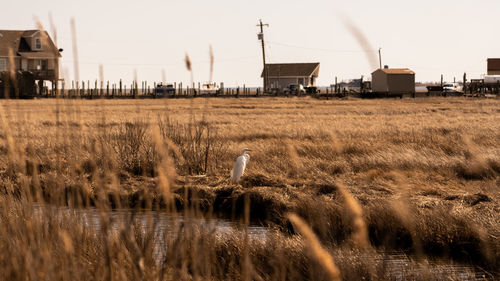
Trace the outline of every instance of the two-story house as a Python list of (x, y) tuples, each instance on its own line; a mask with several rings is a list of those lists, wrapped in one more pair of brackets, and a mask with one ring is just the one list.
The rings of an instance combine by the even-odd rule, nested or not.
[[(53, 83), (57, 83), (59, 76), (59, 60), (61, 49), (57, 48), (47, 32), (42, 30), (27, 30), (23, 31), (17, 30), (0, 30), (0, 72), (4, 72), (12, 70), (16, 72), (29, 72), (38, 83), (40, 90), (44, 81), (49, 81)], [(12, 61), (15, 66), (10, 66)]]

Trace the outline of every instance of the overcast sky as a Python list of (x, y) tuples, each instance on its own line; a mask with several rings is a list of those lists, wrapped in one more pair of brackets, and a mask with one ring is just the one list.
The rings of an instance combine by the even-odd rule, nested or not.
[[(366, 55), (377, 56), (378, 47), (382, 48), (382, 63), (394, 67), (406, 67), (416, 71), (416, 81), (438, 81), (441, 73), (449, 82), (455, 76), (460, 81), (465, 71), (469, 78), (477, 78), (486, 72), (486, 58), (500, 56), (500, 36), (498, 36), (500, 0), (467, 1), (453, 0), (428, 0), (412, 1), (394, 0), (362, 1), (358, 0), (288, 1), (255, 0), (251, 1), (223, 0), (207, 1), (195, 0), (145, 0), (141, 1), (109, 0), (64, 1), (60, 0), (21, 0), (16, 1), (3, 1), (0, 11), (0, 29), (35, 29), (34, 17), (38, 17), (46, 29), (52, 34), (49, 19), (50, 12), (58, 34), (57, 45), (63, 49), (62, 72), (67, 79), (74, 79), (70, 18), (75, 17), (77, 35), (80, 79), (95, 79), (99, 77), (99, 64), (103, 65), (105, 80), (132, 80), (136, 70), (138, 80), (161, 81), (163, 68), (168, 82), (190, 81), (190, 76), (184, 64), (185, 52), (191, 57), (195, 81), (203, 82), (209, 80), (209, 45), (212, 45), (215, 59), (214, 81), (225, 81), (226, 86), (239, 85), (261, 85), (262, 54), (256, 26), (260, 18), (271, 26), (265, 28), (267, 62), (321, 62), (318, 84), (330, 85), (336, 76), (340, 79), (358, 78), (362, 75), (369, 77), (372, 69)], [(371, 47), (362, 47), (358, 40), (346, 26), (349, 21), (362, 32)]]

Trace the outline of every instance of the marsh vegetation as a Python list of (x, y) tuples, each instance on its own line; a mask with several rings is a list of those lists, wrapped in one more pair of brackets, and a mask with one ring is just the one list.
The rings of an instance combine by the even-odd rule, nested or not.
[[(434, 98), (393, 100), (317, 100), (309, 98), (266, 98), (220, 99), (182, 100), (4, 100), (1, 105), (0, 166), (0, 271), (0, 275), (15, 280), (318, 280), (391, 280), (460, 280), (476, 276), (448, 272), (439, 266), (439, 260), (483, 269), (485, 278), (498, 278), (500, 263), (500, 101)], [(184, 221), (158, 236), (156, 220), (145, 219), (139, 224), (132, 214), (150, 210), (183, 215)], [(40, 204), (78, 209), (92, 208), (99, 214), (99, 229), (88, 227), (73, 216), (37, 209)], [(244, 147), (250, 148), (252, 158), (239, 185), (231, 184), (229, 175), (234, 161)], [(188, 218), (206, 219), (218, 217), (241, 222), (241, 227), (221, 235), (210, 225), (196, 223)], [(395, 251), (409, 255), (406, 265), (395, 274), (382, 254)], [(255, 239), (248, 236), (247, 225), (267, 226), (266, 239)], [(109, 213), (122, 208), (136, 210), (116, 224)], [(156, 251), (159, 240), (163, 250)]]

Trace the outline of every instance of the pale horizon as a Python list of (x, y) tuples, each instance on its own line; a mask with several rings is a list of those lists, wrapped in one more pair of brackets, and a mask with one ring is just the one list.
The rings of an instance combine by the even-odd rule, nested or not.
[[(64, 49), (61, 61), (61, 76), (69, 80), (74, 80), (70, 19), (75, 18), (77, 34), (80, 80), (94, 80), (99, 78), (99, 65), (103, 65), (105, 79), (116, 83), (121, 77), (125, 83), (133, 80), (136, 70), (138, 81), (160, 82), (164, 69), (167, 82), (190, 82), (190, 75), (185, 66), (184, 58), (187, 53), (192, 61), (194, 82), (206, 82), (209, 78), (209, 45), (213, 48), (215, 60), (213, 78), (214, 82), (224, 82), (226, 86), (261, 86), (262, 57), (257, 25), (259, 18), (271, 26), (265, 28), (266, 56), (267, 63), (321, 62), (317, 85), (324, 86), (332, 84), (337, 76), (339, 81), (358, 78), (362, 75), (369, 80), (372, 70), (365, 53), (378, 56), (378, 48), (382, 48), (382, 64), (397, 68), (409, 68), (416, 72), (416, 82), (438, 81), (443, 73), (445, 81), (461, 80), (465, 71), (469, 79), (479, 78), (486, 73), (486, 58), (500, 56), (500, 38), (492, 36), (495, 18), (500, 6), (499, 1), (487, 0), (478, 5), (471, 1), (421, 1), (417, 4), (390, 0), (377, 2), (353, 1), (310, 1), (306, 3), (295, 1), (254, 1), (250, 2), (220, 1), (201, 2), (195, 1), (105, 1), (69, 2), (52, 0), (47, 1), (24, 1), (22, 12), (14, 1), (6, 3), (0, 12), (2, 22), (0, 29), (15, 30), (36, 29), (34, 17), (38, 18), (48, 32), (53, 36), (49, 16), (50, 12), (57, 31), (57, 46)], [(363, 34), (371, 46), (369, 51), (364, 50), (345, 25), (346, 19), (354, 24)]]

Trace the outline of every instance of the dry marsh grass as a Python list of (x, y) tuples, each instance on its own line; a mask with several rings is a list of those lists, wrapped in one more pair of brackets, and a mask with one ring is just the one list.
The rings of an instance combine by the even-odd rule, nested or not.
[[(433, 98), (393, 100), (340, 100), (320, 101), (308, 98), (249, 98), (243, 99), (145, 100), (37, 100), (33, 101), (3, 100), (1, 104), (0, 160), (1, 202), (0, 260), (7, 279), (76, 280), (160, 280), (233, 280), (329, 280), (333, 273), (305, 249), (313, 245), (296, 236), (288, 214), (295, 213), (334, 259), (342, 279), (386, 280), (395, 278), (374, 249), (403, 250), (422, 258), (435, 257), (476, 264), (496, 274), (500, 264), (500, 110), (500, 101)], [(68, 218), (33, 215), (33, 202), (78, 207), (96, 206), (106, 223), (106, 212), (113, 208), (162, 209), (166, 211), (236, 219), (245, 218), (245, 205), (251, 222), (268, 226), (277, 231), (265, 240), (250, 240), (237, 233), (223, 239), (210, 229), (195, 229), (184, 226), (161, 238), (167, 245), (159, 263), (153, 252), (154, 224), (142, 229), (130, 221), (117, 229), (104, 224), (99, 231), (83, 228)], [(231, 185), (228, 174), (243, 147), (252, 148), (251, 161), (240, 185)], [(411, 261), (409, 271), (401, 271), (402, 279), (439, 280), (432, 270), (414, 270), (421, 265)]]

